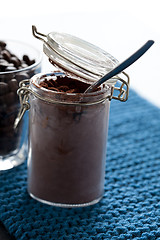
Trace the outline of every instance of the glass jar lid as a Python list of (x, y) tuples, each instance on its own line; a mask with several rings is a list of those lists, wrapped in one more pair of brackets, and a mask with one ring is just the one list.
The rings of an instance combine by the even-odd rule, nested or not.
[[(105, 51), (98, 47), (86, 41), (74, 36), (64, 33), (52, 32), (47, 35), (42, 34), (37, 32), (36, 27), (35, 30), (33, 25), (33, 35), (38, 38), (44, 42), (43, 46), (43, 50), (53, 64), (63, 71), (68, 72), (77, 76), (85, 79), (89, 81), (96, 81), (113, 69), (119, 62), (111, 55)], [(116, 82), (115, 78), (108, 81), (113, 84)], [(44, 36), (42, 37), (39, 36)]]

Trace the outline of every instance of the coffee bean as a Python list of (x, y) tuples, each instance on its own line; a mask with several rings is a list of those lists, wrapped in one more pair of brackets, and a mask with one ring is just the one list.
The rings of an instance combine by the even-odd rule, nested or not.
[(15, 66), (18, 70), (18, 68), (21, 64), (20, 60), (16, 57), (11, 57), (10, 60), (10, 62), (14, 64), (14, 68)]
[(31, 65), (35, 63), (35, 60), (31, 60), (30, 62), (30, 66)]
[(26, 65), (30, 65), (30, 60), (28, 56), (29, 55), (23, 55), (23, 59), (25, 62), (26, 63), (28, 64)]
[(21, 66), (21, 68), (27, 68), (29, 66), (25, 63), (22, 63)]
[(4, 64), (5, 62), (6, 66), (8, 66), (9, 63), (7, 63), (9, 62), (4, 59), (2, 57), (0, 60), (0, 64)]
[(4, 41), (0, 41), (0, 47), (5, 48), (6, 47), (6, 43)]
[(9, 87), (7, 83), (1, 82), (0, 83), (0, 96), (7, 94), (9, 91)]
[(6, 61), (10, 62), (11, 55), (9, 51), (7, 50), (3, 50), (1, 53), (3, 57)]
[(0, 59), (0, 70), (1, 72), (5, 71), (5, 70), (9, 64), (6, 60), (2, 59)]
[(15, 92), (16, 93), (18, 89), (18, 83), (16, 79), (13, 79), (9, 81), (8, 84), (9, 88), (11, 92)]
[[(21, 61), (14, 53), (13, 53), (9, 51), (6, 47), (7, 46), (5, 42), (4, 41), (0, 41), (0, 60), (4, 60), (7, 61), (7, 63), (6, 62), (4, 64), (4, 62), (0, 64), (0, 72), (3, 72), (14, 71), (18, 69), (21, 69), (26, 68), (31, 65), (35, 63), (35, 59), (31, 60), (27, 54), (24, 54)], [(9, 65), (9, 66), (6, 64), (8, 63), (12, 63), (13, 65), (14, 66)], [(34, 74), (32, 73), (29, 75), (31, 76)]]
[[(17, 148), (18, 146), (21, 135), (22, 121), (19, 125), (15, 132), (14, 127), (14, 123), (18, 113), (20, 107), (19, 98), (17, 94), (18, 87), (20, 80), (28, 79), (35, 74), (35, 70), (29, 70), (23, 71), (24, 68), (28, 68), (28, 66), (34, 63), (34, 60), (30, 60), (29, 56), (24, 55), (24, 60), (19, 58), (6, 47), (6, 43), (0, 40), (0, 155), (4, 155), (9, 153)], [(22, 72), (13, 72), (20, 69), (22, 69)], [(7, 74), (1, 74), (1, 72), (7, 72)]]
[(11, 65), (10, 65), (6, 67), (5, 71), (13, 71), (17, 70), (16, 67), (15, 67)]
[(27, 56), (29, 55), (24, 55), (23, 57), (23, 61), (29, 66), (35, 63), (35, 62), (34, 58), (33, 60), (29, 60), (31, 59)]

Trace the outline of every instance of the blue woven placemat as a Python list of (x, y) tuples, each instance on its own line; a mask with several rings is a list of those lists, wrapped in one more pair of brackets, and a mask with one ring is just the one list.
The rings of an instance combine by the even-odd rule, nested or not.
[(47, 240), (93, 239), (97, 240), (102, 239), (122, 240), (129, 239), (139, 240), (160, 239), (160, 110), (145, 100), (141, 98), (134, 92), (130, 91), (129, 100), (125, 103), (112, 100), (111, 107), (107, 157), (105, 189), (105, 194), (101, 202), (91, 207), (72, 209), (63, 209), (50, 206), (44, 205), (32, 199), (28, 196), (26, 188), (27, 176), (26, 163), (12, 170), (0, 174), (0, 219), (11, 234), (18, 240), (38, 240), (42, 239)]

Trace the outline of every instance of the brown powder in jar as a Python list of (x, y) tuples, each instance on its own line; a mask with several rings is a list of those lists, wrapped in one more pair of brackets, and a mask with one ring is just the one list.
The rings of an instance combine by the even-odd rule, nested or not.
[[(55, 81), (53, 78), (47, 79), (49, 78), (44, 78), (42, 82), (40, 82), (40, 86), (49, 90), (52, 90), (58, 92), (75, 93), (84, 93), (86, 89), (91, 85), (86, 83), (85, 83), (76, 79), (70, 78), (69, 78), (66, 76), (57, 76)], [(100, 88), (98, 88), (94, 91), (96, 91), (100, 90)]]

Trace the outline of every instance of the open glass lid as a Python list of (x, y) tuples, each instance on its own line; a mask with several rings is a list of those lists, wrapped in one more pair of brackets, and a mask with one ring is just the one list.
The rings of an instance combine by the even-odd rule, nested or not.
[[(74, 75), (83, 79), (89, 83), (93, 83), (101, 78), (109, 72), (117, 65), (118, 65), (118, 61), (111, 55), (100, 48), (88, 42), (74, 36), (64, 33), (52, 32), (47, 35), (38, 32), (35, 26), (32, 26), (32, 31), (34, 36), (42, 41), (43, 41), (43, 51), (48, 57), (50, 61), (54, 66), (58, 67), (58, 69), (67, 74)], [(122, 101), (126, 101), (128, 99), (129, 87), (129, 77), (124, 71), (118, 75), (114, 77), (107, 81), (107, 85), (111, 85), (114, 87), (114, 91), (115, 95), (112, 95), (112, 98)], [(117, 81), (120, 81), (120, 85), (119, 82), (117, 87), (116, 85)]]
[[(43, 47), (43, 51), (48, 57), (52, 63), (54, 65), (66, 72), (77, 75), (77, 76), (88, 80), (92, 82), (99, 79), (114, 68), (119, 62), (111, 55), (100, 48), (88, 42), (74, 36), (64, 33), (52, 32), (47, 35), (42, 34), (37, 31), (35, 26), (33, 26), (33, 35), (44, 42)], [(115, 85), (116, 80), (115, 78), (107, 81)]]

